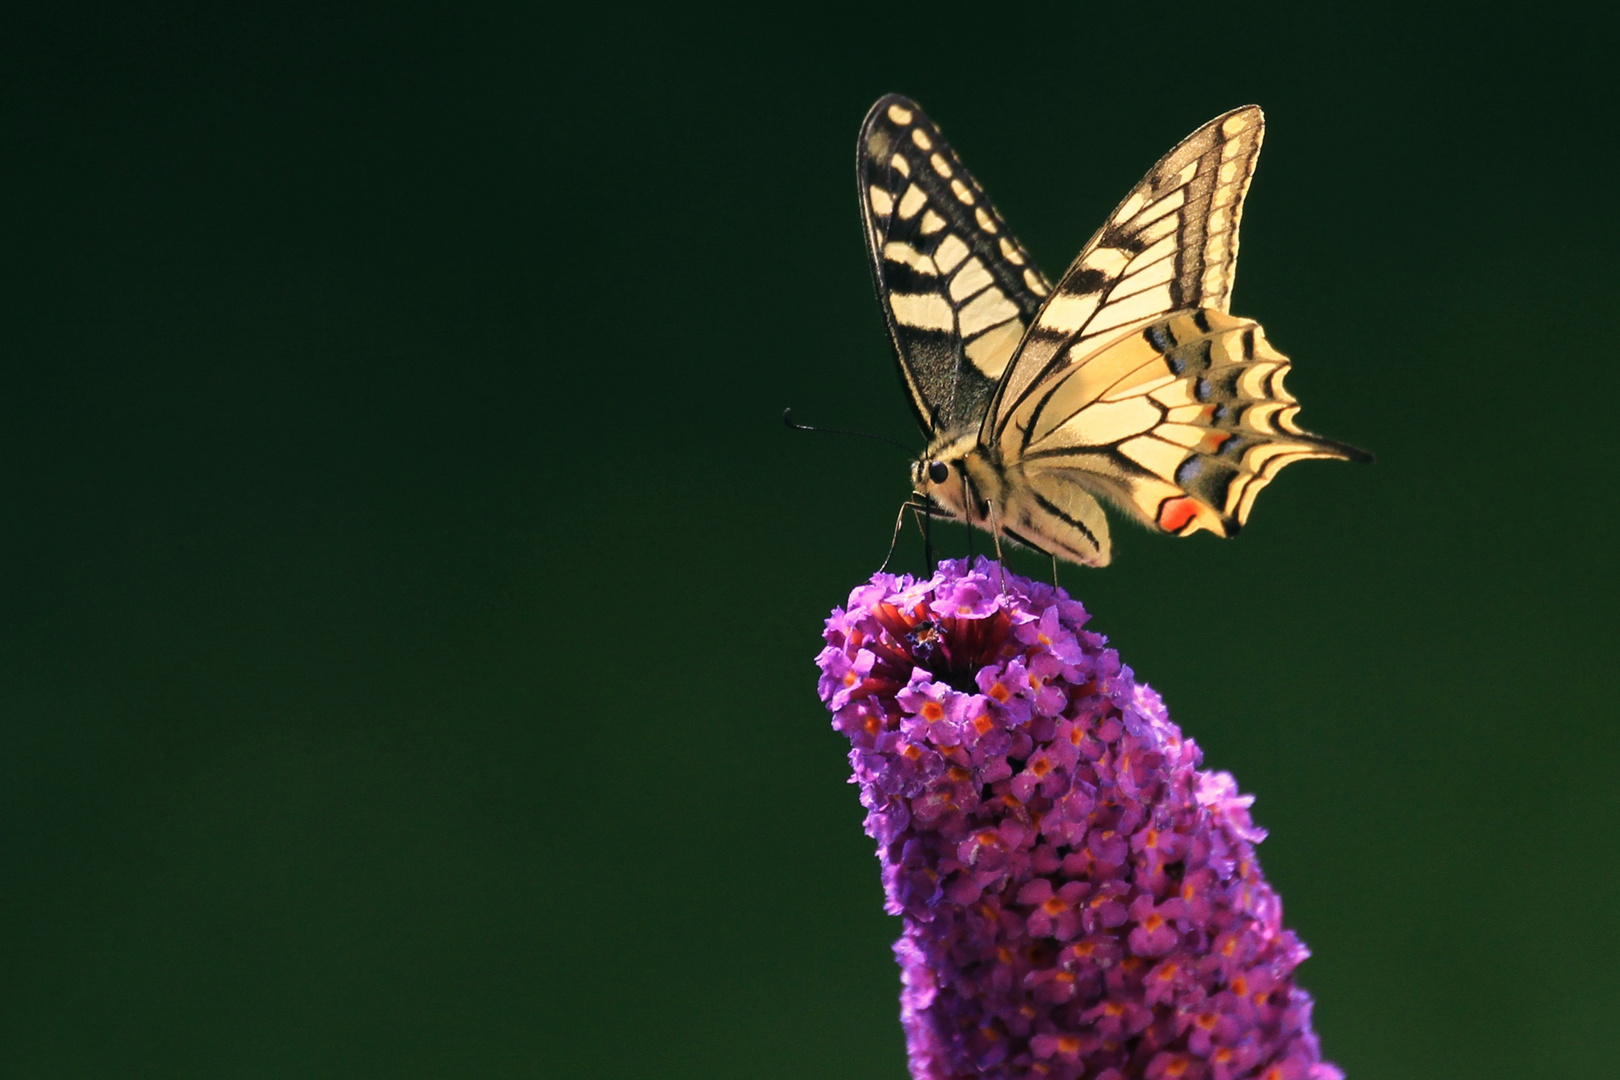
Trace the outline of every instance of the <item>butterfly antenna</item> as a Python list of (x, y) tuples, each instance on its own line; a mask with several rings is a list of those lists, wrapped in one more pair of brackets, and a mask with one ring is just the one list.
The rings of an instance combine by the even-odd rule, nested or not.
[(1005, 570), (1005, 562), (1002, 550), (999, 526), (995, 514), (993, 501), (986, 500), (986, 506), (990, 522), (1000, 578), (1000, 587), (1002, 595), (1006, 595)]
[(855, 436), (883, 442), (899, 447), (910, 456), (913, 452), (912, 448), (896, 440), (881, 435), (844, 429), (838, 429), (808, 425), (796, 422), (792, 417), (792, 411), (790, 407), (784, 410), (783, 417), (784, 425), (793, 430)]

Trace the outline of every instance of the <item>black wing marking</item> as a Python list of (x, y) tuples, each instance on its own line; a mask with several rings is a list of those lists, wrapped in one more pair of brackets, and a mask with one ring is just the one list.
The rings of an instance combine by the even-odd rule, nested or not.
[(891, 335), (901, 376), (920, 424), (930, 437), (978, 428), (1006, 368), (1050, 286), (931, 121), (914, 102), (900, 95), (887, 95), (874, 105), (862, 125), (857, 152), (857, 175), (865, 235), (877, 293)]

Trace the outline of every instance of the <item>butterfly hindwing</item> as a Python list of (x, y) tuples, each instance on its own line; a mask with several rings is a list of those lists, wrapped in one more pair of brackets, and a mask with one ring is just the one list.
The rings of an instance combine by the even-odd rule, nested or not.
[(896, 94), (878, 100), (863, 123), (858, 145), (857, 173), (866, 240), (876, 287), (904, 381), (919, 421), (930, 436), (961, 430), (976, 430), (1023, 334), (1050, 286), (933, 124), (913, 101)]
[(1072, 470), (1054, 462), (1054, 468), (1025, 470), (1022, 475), (1023, 484), (1013, 486), (1007, 495), (1003, 515), (1007, 532), (1026, 545), (1084, 565), (1101, 566), (1110, 562), (1111, 552), (1108, 523), (1101, 504), (1091, 492), (1090, 477), (1077, 477)]
[(1246, 106), (1219, 116), (1196, 131), (1162, 158), (1116, 209), (1084, 248), (1046, 301), (984, 421), (981, 437), (988, 443), (1035, 385), (1065, 366), (1080, 363), (1127, 327), (1139, 326), (1176, 312), (1203, 308), (1228, 311), (1237, 253), (1239, 220), (1264, 133), (1263, 113), (1257, 106)]
[(1104, 497), (1147, 524), (1180, 536), (1204, 529), (1222, 536), (1234, 535), (1246, 521), (1257, 493), (1287, 464), (1309, 458), (1367, 459), (1365, 452), (1309, 434), (1296, 424), (1297, 402), (1283, 386), (1290, 360), (1270, 346), (1258, 324), (1212, 309), (1182, 313), (1123, 334), (1080, 364), (1060, 370), (1027, 394), (1007, 425), (1002, 454), (1017, 464), (1030, 489), (1051, 485), (1056, 477)]

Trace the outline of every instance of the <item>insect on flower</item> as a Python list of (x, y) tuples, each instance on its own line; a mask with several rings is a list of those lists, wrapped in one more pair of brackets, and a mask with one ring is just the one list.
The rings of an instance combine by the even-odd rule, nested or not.
[(1241, 214), (1265, 129), (1261, 109), (1249, 105), (1216, 117), (1170, 151), (1124, 199), (1053, 288), (919, 105), (891, 94), (875, 103), (861, 129), (856, 155), (860, 204), (873, 278), (909, 401), (929, 443), (910, 469), (914, 496), (933, 511), (1073, 562), (1102, 567), (1112, 558), (1104, 501), (1156, 531), (1182, 536), (1201, 530), (1232, 537), (1246, 522), (1258, 492), (1288, 464), (1310, 458), (1370, 461), (1367, 452), (1308, 433), (1295, 422), (1299, 406), (1283, 385), (1291, 361), (1271, 346), (1258, 323), (1229, 314)]

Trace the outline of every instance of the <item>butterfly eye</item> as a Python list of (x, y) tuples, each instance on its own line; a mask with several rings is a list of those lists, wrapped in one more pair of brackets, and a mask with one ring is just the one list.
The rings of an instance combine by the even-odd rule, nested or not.
[(928, 475), (931, 481), (936, 484), (944, 483), (949, 474), (948, 466), (944, 463), (936, 461), (930, 464), (928, 468)]

